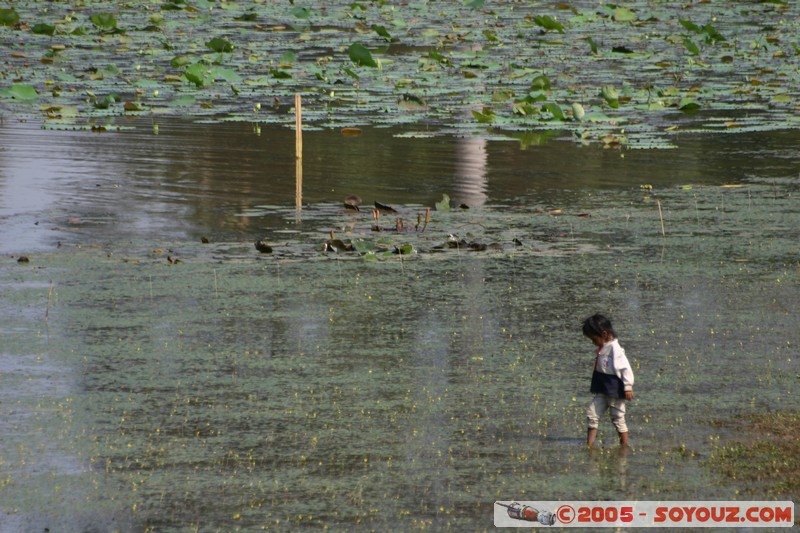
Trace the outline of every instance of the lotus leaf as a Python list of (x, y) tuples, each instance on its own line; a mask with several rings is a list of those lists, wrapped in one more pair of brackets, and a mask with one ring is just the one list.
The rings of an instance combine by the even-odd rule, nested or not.
[(358, 43), (354, 43), (348, 48), (348, 53), (351, 60), (358, 65), (376, 68), (378, 66), (371, 53), (366, 47)]
[(12, 26), (18, 23), (20, 19), (18, 12), (13, 8), (0, 8), (0, 25)]

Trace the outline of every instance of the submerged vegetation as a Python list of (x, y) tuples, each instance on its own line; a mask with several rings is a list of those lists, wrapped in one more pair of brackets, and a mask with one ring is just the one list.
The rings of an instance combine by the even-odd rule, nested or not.
[(772, 498), (789, 498), (800, 493), (800, 413), (780, 411), (749, 416), (744, 420), (739, 421), (723, 420), (717, 421), (716, 425), (733, 429), (742, 433), (735, 438), (720, 444), (714, 449), (709, 461), (709, 465), (737, 483), (744, 483), (743, 492), (747, 495)]
[(635, 1), (617, 5), (598, 2), (526, 3), (504, 1), (312, 2), (169, 0), (157, 2), (40, 2), (23, 0), (0, 6), (0, 37), (5, 51), (0, 72), (0, 101), (8, 114), (41, 118), (50, 128), (110, 125), (121, 115), (180, 115), (212, 120), (232, 120), (289, 124), (294, 93), (304, 95), (306, 123), (317, 127), (334, 128), (366, 125), (418, 124), (423, 131), (503, 138), (522, 132), (558, 129), (568, 131), (575, 140), (603, 143), (612, 136), (616, 143), (632, 147), (672, 147), (675, 131), (723, 132), (800, 127), (798, 115), (800, 76), (800, 8), (793, 2)]
[[(174, 242), (155, 250), (148, 234), (94, 245), (70, 244), (32, 255), (24, 264), (7, 258), (0, 269), (1, 309), (7, 317), (0, 367), (0, 417), (6, 430), (0, 446), (0, 512), (5, 520), (26, 517), (24, 530), (39, 530), (87, 516), (82, 532), (101, 522), (111, 531), (242, 531), (314, 529), (478, 531), (491, 528), (492, 502), (501, 498), (655, 500), (740, 499), (754, 471), (760, 479), (795, 468), (794, 458), (778, 459), (783, 450), (795, 451), (796, 418), (759, 418), (758, 431), (775, 434), (775, 440), (756, 442), (758, 458), (749, 462), (750, 440), (741, 449), (727, 444), (709, 418), (766, 411), (795, 402), (797, 389), (796, 332), (798, 211), (796, 181), (752, 177), (735, 187), (693, 185), (565, 192), (561, 212), (531, 213), (532, 198), (521, 198), (518, 206), (446, 210), (445, 201), (418, 230), (372, 232), (373, 218), (334, 203), (303, 210), (304, 225), (277, 225), (269, 235), (271, 253), (259, 252), (251, 242)], [(583, 444), (583, 409), (592, 354), (578, 330), (579, 317), (599, 306), (612, 310), (641, 384), (630, 410), (633, 449), (622, 457), (602, 427), (605, 449), (588, 454)], [(458, 247), (433, 254), (431, 245), (457, 229), (460, 237), (504, 244), (501, 249), (472, 253)], [(431, 253), (391, 254), (370, 262), (358, 239), (370, 236)], [(790, 477), (766, 494), (780, 498), (797, 488)], [(337, 229), (326, 244), (344, 251), (323, 249), (320, 228)], [(709, 471), (707, 465), (730, 467), (730, 480)], [(394, 205), (397, 212), (426, 213), (417, 207)], [(257, 209), (240, 214), (255, 219), (265, 214)], [(280, 214), (291, 221), (296, 213), (287, 207)], [(663, 226), (656, 200), (664, 205)]]

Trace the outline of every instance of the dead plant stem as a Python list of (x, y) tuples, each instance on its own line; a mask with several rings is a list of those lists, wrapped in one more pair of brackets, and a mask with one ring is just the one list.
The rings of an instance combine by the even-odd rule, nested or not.
[(54, 284), (52, 280), (51, 279), (49, 287), (47, 303), (44, 318), (45, 322), (49, 321), (48, 320), (49, 314), (49, 310), (52, 304), (52, 299), (54, 288)]

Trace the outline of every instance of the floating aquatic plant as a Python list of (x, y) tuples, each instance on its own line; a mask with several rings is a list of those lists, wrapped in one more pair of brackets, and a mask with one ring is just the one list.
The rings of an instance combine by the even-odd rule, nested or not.
[(108, 31), (112, 31), (117, 29), (117, 20), (114, 14), (105, 12), (103, 13), (94, 13), (90, 15), (89, 20), (99, 29)]
[[(691, 108), (679, 103), (685, 97), (702, 106), (705, 115), (727, 119), (744, 111), (763, 126), (796, 128), (788, 110), (798, 102), (797, 55), (798, 5), (789, 3), (756, 3), (740, 8), (699, 3), (688, 13), (665, 0), (604, 5), (597, 9), (558, 5), (552, 11), (513, 2), (441, 2), (390, 6), (384, 3), (336, 3), (321, 9), (305, 5), (265, 3), (255, 4), (172, 1), (144, 11), (125, 4), (112, 11), (96, 0), (73, 6), (53, 2), (44, 21), (35, 1), (21, 1), (0, 11), (0, 30), (9, 46), (1, 60), (0, 89), (21, 85), (33, 87), (47, 106), (68, 105), (82, 109), (75, 122), (87, 121), (99, 110), (80, 107), (79, 94), (122, 92), (119, 82), (135, 91), (148, 87), (141, 96), (151, 113), (170, 112), (206, 120), (245, 120), (240, 109), (250, 109), (265, 91), (282, 101), (301, 91), (306, 99), (306, 120), (316, 127), (339, 127), (373, 124), (422, 123), (426, 130), (508, 138), (521, 129), (549, 129), (554, 118), (583, 142), (600, 139), (608, 122), (638, 124), (630, 135), (653, 147), (674, 147), (675, 123), (704, 127), (700, 116), (680, 113)], [(573, 123), (542, 107), (545, 103), (567, 105), (577, 101), (587, 108), (605, 106), (608, 120)], [(9, 98), (7, 90), (1, 104), (7, 111), (48, 119), (26, 104), (33, 98)], [(425, 96), (426, 105), (409, 114), (394, 92)], [(87, 66), (115, 65), (116, 80), (86, 74)], [(263, 121), (285, 123), (285, 114), (264, 114)], [(655, 100), (653, 94), (680, 93), (676, 98)], [(612, 85), (619, 97), (600, 89)], [(59, 84), (56, 92), (45, 89), (55, 81)]]
[(20, 17), (17, 11), (13, 8), (0, 8), (0, 24), (7, 26), (12, 26), (20, 22)]

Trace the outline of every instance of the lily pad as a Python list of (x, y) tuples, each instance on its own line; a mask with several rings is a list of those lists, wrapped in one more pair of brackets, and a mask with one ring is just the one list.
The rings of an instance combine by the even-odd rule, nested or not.
[(376, 68), (378, 66), (376, 61), (374, 60), (371, 52), (366, 47), (359, 43), (353, 43), (348, 49), (348, 54), (351, 60), (358, 65)]
[(611, 107), (615, 109), (619, 107), (619, 93), (615, 87), (611, 85), (606, 85), (602, 87), (600, 94), (607, 104)]
[(38, 23), (32, 27), (31, 31), (35, 34), (44, 35), (48, 35), (52, 36), (55, 32), (56, 28), (52, 25), (44, 23)]
[(550, 31), (556, 31), (560, 33), (565, 33), (563, 25), (552, 17), (548, 15), (534, 17), (534, 22), (539, 26), (545, 30)]
[(95, 13), (89, 16), (91, 22), (97, 27), (103, 29), (113, 29), (117, 28), (117, 20), (114, 14), (105, 12), (107, 13)]
[(550, 90), (551, 86), (551, 82), (548, 76), (543, 75), (539, 75), (534, 78), (531, 83), (531, 87), (530, 87), (532, 91), (545, 91)]
[(13, 8), (0, 8), (0, 25), (12, 26), (20, 22), (20, 17), (17, 11)]
[(567, 118), (560, 106), (554, 103), (547, 103), (543, 105), (543, 110), (549, 112), (555, 119), (563, 121), (567, 119)]
[(232, 52), (235, 48), (234, 44), (227, 40), (222, 38), (215, 38), (205, 43), (206, 47), (216, 52), (223, 53), (228, 53)]
[(31, 102), (38, 99), (39, 95), (33, 86), (22, 84), (16, 84), (6, 88), (0, 89), (0, 95), (9, 98), (25, 102)]

